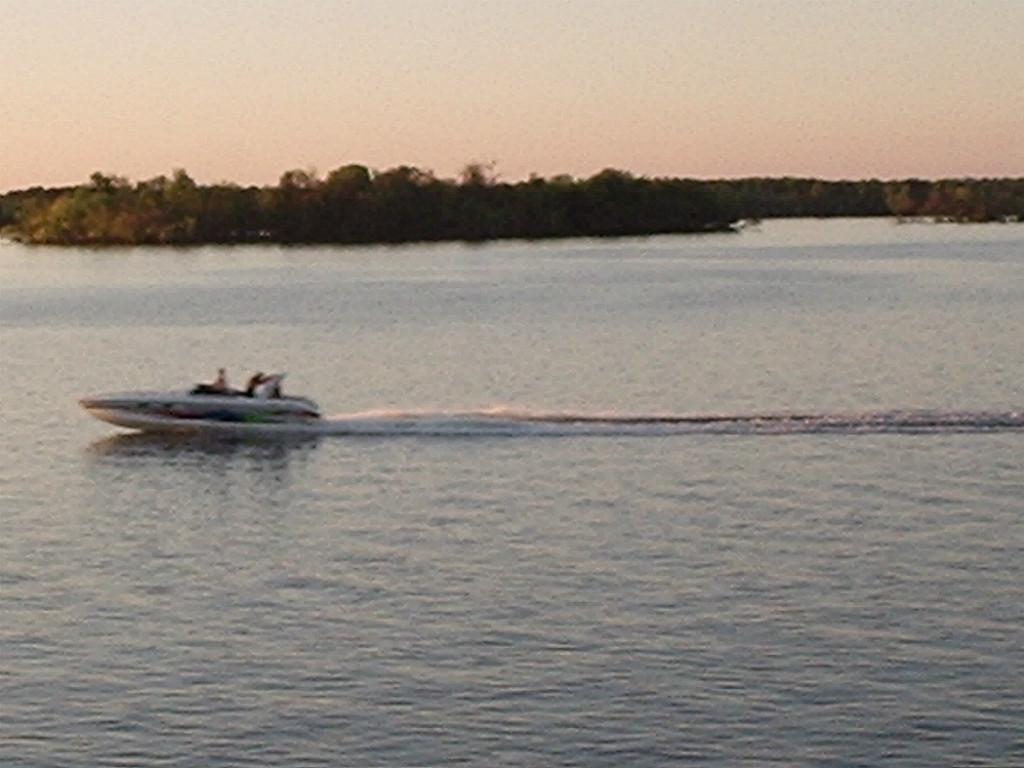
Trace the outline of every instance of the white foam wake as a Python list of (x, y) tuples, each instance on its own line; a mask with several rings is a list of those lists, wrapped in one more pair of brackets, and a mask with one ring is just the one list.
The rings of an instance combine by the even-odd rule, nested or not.
[(337, 415), (324, 420), (320, 427), (321, 434), (381, 436), (572, 436), (604, 435), (613, 436), (651, 436), (685, 434), (920, 433), (983, 432), (1024, 430), (1024, 412), (954, 411), (907, 410), (852, 413), (674, 414), (627, 414), (594, 412), (546, 411), (501, 407), (461, 411), (379, 410)]

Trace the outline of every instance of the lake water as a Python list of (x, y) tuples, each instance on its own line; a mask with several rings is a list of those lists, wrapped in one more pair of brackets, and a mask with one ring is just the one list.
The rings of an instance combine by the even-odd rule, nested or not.
[[(877, 221), (771, 221), (733, 236), (356, 248), (40, 249), (0, 243), (0, 763), (4, 766), (208, 766), (621, 765), (1008, 766), (1024, 764), (1024, 230), (1012, 225), (930, 226)], [(211, 376), (220, 365), (240, 384), (251, 370), (288, 370), (287, 389), (317, 398), (336, 433), (312, 440), (231, 442), (157, 439), (123, 433), (86, 416), (76, 398), (110, 390), (177, 388)]]

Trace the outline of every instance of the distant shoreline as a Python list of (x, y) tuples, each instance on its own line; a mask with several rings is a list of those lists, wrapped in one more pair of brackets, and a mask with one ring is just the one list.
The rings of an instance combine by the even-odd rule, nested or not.
[(894, 217), (900, 221), (1005, 222), (1024, 221), (1024, 179), (982, 179), (829, 181), (793, 177), (714, 180), (639, 177), (610, 168), (584, 180), (561, 176), (506, 183), (495, 178), (487, 166), (468, 165), (458, 180), (439, 179), (430, 172), (407, 166), (377, 172), (360, 165), (342, 166), (321, 179), (309, 171), (286, 171), (277, 186), (197, 185), (184, 170), (138, 183), (96, 172), (85, 185), (19, 190), (0, 195), (0, 235), (26, 244), (92, 245), (333, 244), (353, 245), (642, 236), (726, 232), (737, 229), (737, 222), (775, 218)]

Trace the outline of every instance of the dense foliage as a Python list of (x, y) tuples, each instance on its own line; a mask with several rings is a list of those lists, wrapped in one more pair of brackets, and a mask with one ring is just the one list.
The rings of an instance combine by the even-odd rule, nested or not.
[(919, 181), (829, 181), (795, 178), (709, 181), (669, 178), (643, 178), (610, 168), (582, 181), (566, 176), (509, 183), (497, 181), (487, 166), (469, 164), (458, 181), (436, 178), (432, 173), (405, 165), (378, 173), (359, 165), (342, 166), (321, 179), (309, 171), (287, 171), (274, 187), (242, 187), (232, 184), (198, 185), (183, 171), (133, 184), (122, 178), (95, 173), (88, 184), (72, 188), (23, 190), (0, 196), (0, 225), (8, 235), (28, 242), (62, 244), (177, 244), (269, 241), (288, 243), (348, 243), (635, 235), (718, 230), (738, 219), (795, 216), (929, 216), (961, 221), (982, 221), (1024, 216), (1024, 179)]

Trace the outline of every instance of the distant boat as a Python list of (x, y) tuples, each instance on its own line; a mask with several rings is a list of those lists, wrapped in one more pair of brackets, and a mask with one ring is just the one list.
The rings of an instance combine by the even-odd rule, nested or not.
[(728, 225), (728, 228), (735, 232), (739, 232), (745, 229), (757, 226), (761, 224), (761, 220), (758, 218), (743, 218), (735, 221)]
[[(219, 389), (206, 385), (197, 385), (187, 392), (150, 392), (140, 391), (97, 395), (80, 399), (80, 405), (95, 418), (114, 425), (143, 431), (172, 432), (217, 431), (221, 432), (274, 431), (291, 431), (315, 426), (321, 419), (319, 405), (305, 397), (260, 395), (256, 396), (237, 390)], [(266, 394), (278, 391), (283, 374), (263, 378)]]

